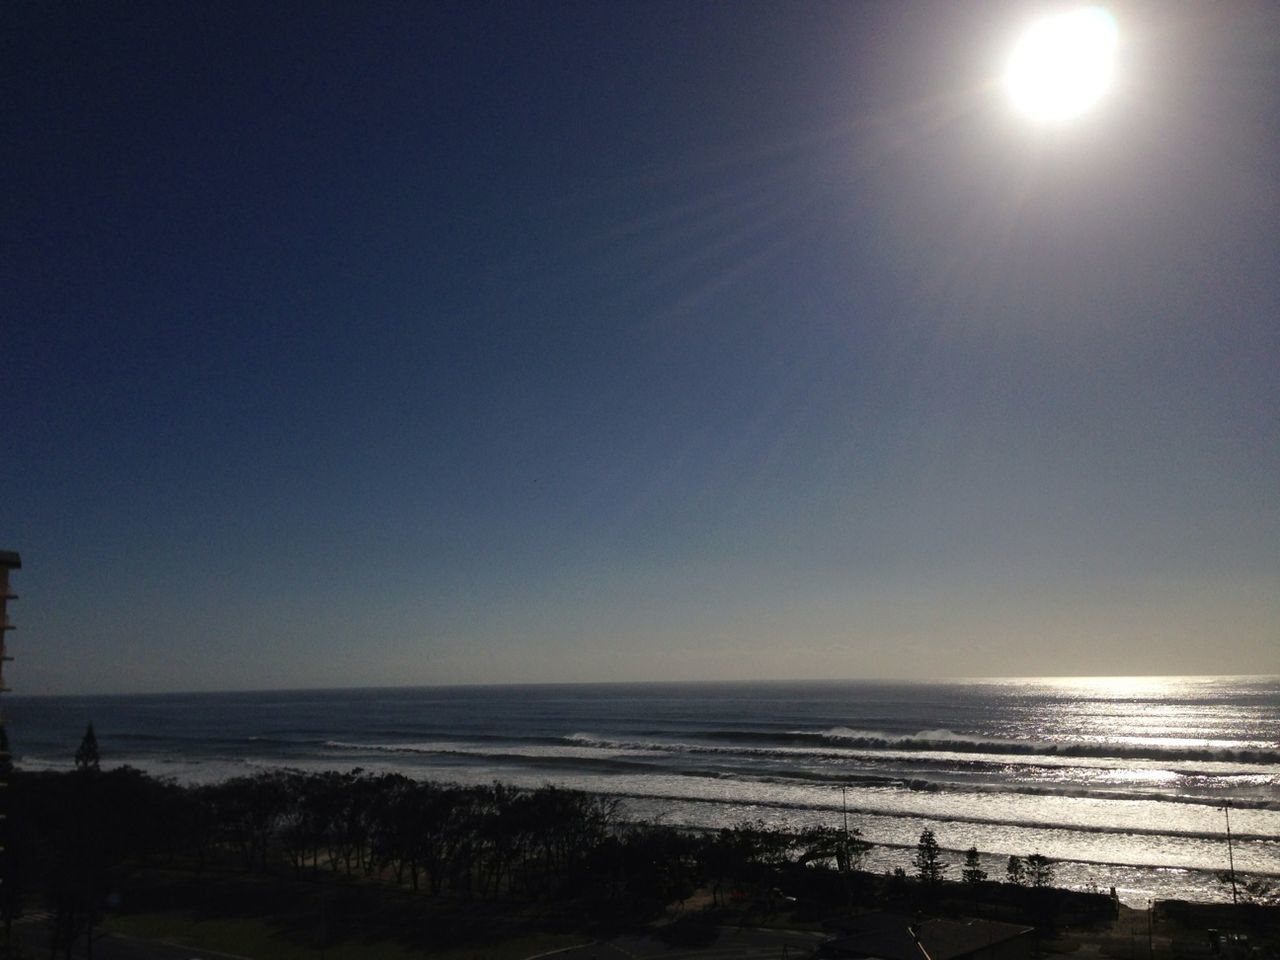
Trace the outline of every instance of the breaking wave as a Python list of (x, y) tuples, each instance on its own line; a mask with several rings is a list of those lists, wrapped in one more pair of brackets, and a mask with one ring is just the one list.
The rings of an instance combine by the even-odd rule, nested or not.
[(970, 736), (943, 729), (897, 735), (835, 727), (822, 731), (790, 731), (783, 733), (758, 733), (736, 730), (714, 730), (700, 734), (707, 739), (741, 743), (754, 743), (763, 739), (797, 745), (828, 744), (872, 750), (946, 751), (960, 753), (999, 753), (1030, 756), (1054, 756), (1173, 761), (1220, 761), (1262, 764), (1280, 764), (1280, 749), (1248, 746), (1226, 747), (1118, 743), (1102, 741), (1067, 742), (994, 738)]
[[(872, 736), (834, 736), (829, 733), (745, 734), (733, 731), (712, 732), (698, 736), (734, 742), (735, 746), (650, 740), (634, 741), (599, 738), (587, 733), (576, 733), (559, 741), (606, 749), (659, 751), (674, 753), (735, 755), (791, 761), (802, 755), (816, 759), (856, 759), (880, 762), (908, 759), (914, 765), (977, 770), (1003, 769), (1013, 762), (1029, 768), (1070, 766), (1104, 768), (1143, 762), (1165, 764), (1179, 775), (1190, 777), (1255, 776), (1276, 773), (1268, 761), (1233, 756), (1189, 757), (1169, 751), (1148, 750), (1149, 756), (1136, 755), (1118, 756), (1114, 750), (1055, 750), (1050, 742), (1036, 750), (1037, 742), (971, 738), (963, 740), (937, 738)], [(753, 745), (766, 738), (789, 741), (768, 746)], [(960, 743), (973, 746), (960, 750), (950, 745)], [(1199, 763), (1213, 766), (1187, 767), (1186, 763)]]
[[(824, 769), (811, 770), (789, 765), (783, 772), (775, 768), (753, 768), (727, 763), (671, 766), (661, 755), (670, 750), (693, 757), (730, 758), (735, 751), (718, 748), (703, 750), (686, 744), (630, 743), (597, 738), (588, 734), (575, 734), (539, 748), (524, 742), (503, 746), (460, 742), (372, 743), (327, 740), (323, 746), (331, 750), (362, 751), (427, 758), (481, 760), (489, 763), (512, 764), (531, 769), (660, 774), (678, 777), (700, 777), (782, 785), (840, 785), (859, 788), (881, 787), (924, 793), (957, 792), (999, 795), (1052, 796), (1102, 800), (1141, 800), (1204, 806), (1221, 806), (1224, 797), (1213, 794), (1082, 786), (1070, 784), (1036, 784), (992, 783)], [(1280, 810), (1280, 798), (1233, 796), (1233, 806), (1240, 809)]]

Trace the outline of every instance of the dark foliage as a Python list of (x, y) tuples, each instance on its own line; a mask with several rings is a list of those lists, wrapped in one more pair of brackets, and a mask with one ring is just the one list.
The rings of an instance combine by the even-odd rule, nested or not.
[(921, 883), (928, 887), (934, 887), (940, 884), (949, 865), (942, 861), (940, 847), (932, 830), (926, 827), (921, 833), (913, 863), (917, 872), (917, 876)]
[(1016, 855), (1011, 855), (1008, 859), (1006, 867), (1006, 881), (1010, 884), (1021, 886), (1027, 884), (1027, 876), (1025, 864), (1022, 858)]
[(986, 880), (988, 875), (982, 868), (977, 847), (971, 847), (966, 853), (961, 875), (963, 882), (970, 884), (977, 884)]
[(85, 733), (75, 755), (75, 766), (77, 770), (85, 772), (98, 772), (100, 766), (99, 749), (95, 731), (92, 723), (89, 723)]
[[(26, 903), (39, 902), (52, 914), (55, 947), (65, 955), (82, 944), (113, 897), (127, 897), (139, 867), (178, 868), (198, 885), (209, 866), (208, 880), (234, 875), (269, 885), (273, 875), (304, 883), (322, 874), (341, 877), (346, 889), (377, 889), (369, 880), (442, 901), (498, 910), (505, 904), (536, 904), (540, 915), (551, 916), (566, 902), (597, 926), (630, 922), (684, 902), (699, 888), (710, 889), (713, 911), (727, 909), (763, 917), (785, 910), (814, 915), (824, 909), (916, 899), (922, 891), (940, 903), (946, 866), (933, 831), (925, 830), (915, 853), (915, 881), (899, 868), (881, 882), (858, 869), (869, 846), (856, 831), (817, 826), (792, 834), (752, 820), (710, 833), (620, 820), (617, 799), (549, 786), (531, 790), (504, 785), (456, 786), (363, 771), (307, 773), (280, 769), (206, 785), (182, 786), (127, 768), (95, 769), (92, 752), (82, 744), (83, 761), (69, 773), (15, 771), (12, 780), (11, 882), (4, 885), (6, 916), (16, 916)], [(1052, 880), (1052, 862), (1035, 855), (1012, 859), (1022, 884), (1044, 886)], [(680, 946), (704, 941), (710, 915), (671, 927), (670, 936)], [(971, 849), (963, 874), (974, 897), (985, 878)]]
[(1047, 857), (1038, 853), (1033, 853), (1025, 858), (1024, 862), (1027, 881), (1031, 887), (1038, 889), (1048, 887), (1052, 885), (1054, 870), (1053, 862)]

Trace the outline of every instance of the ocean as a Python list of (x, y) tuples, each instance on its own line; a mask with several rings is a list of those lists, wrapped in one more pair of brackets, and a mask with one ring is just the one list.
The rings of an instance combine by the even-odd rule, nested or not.
[(1276, 677), (994, 679), (911, 683), (868, 682), (682, 683), (443, 687), (76, 697), (5, 697), (12, 751), (21, 769), (68, 768), (87, 722), (95, 724), (104, 766), (126, 764), (182, 782), (207, 782), (280, 766), (305, 770), (361, 768), (466, 784), (500, 781), (531, 787), (548, 783), (619, 796), (629, 817), (697, 828), (717, 828), (749, 819), (789, 827), (848, 822), (875, 845), (868, 862), (871, 870), (907, 866), (922, 828), (932, 827), (958, 877), (961, 852), (976, 845), (991, 876), (1002, 879), (1008, 855), (1039, 852), (1057, 861), (1056, 882), (1075, 888), (1116, 889), (1122, 901), (1143, 907), (1149, 899), (1230, 900), (1230, 889), (1216, 875), (1228, 867), (1227, 815), (1236, 872), (1280, 876), (1280, 678)]

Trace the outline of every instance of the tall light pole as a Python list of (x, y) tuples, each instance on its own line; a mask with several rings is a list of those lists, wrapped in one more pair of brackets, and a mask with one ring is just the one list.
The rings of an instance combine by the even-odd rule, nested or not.
[(838, 850), (837, 865), (845, 887), (849, 909), (852, 910), (853, 902), (853, 891), (851, 874), (852, 864), (849, 840), (846, 785), (841, 784), (843, 833)]
[(1238, 904), (1237, 888), (1234, 871), (1234, 863), (1231, 831), (1229, 814), (1231, 803), (1229, 798), (1224, 803), (1224, 813), (1226, 820), (1226, 831), (1228, 847), (1229, 861), (1229, 869), (1233, 900), (1233, 906)]

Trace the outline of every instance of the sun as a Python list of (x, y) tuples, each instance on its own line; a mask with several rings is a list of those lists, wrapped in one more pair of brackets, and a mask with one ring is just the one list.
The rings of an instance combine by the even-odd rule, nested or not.
[(1118, 35), (1115, 20), (1107, 10), (1098, 6), (1083, 6), (1062, 11), (1034, 22), (1019, 37), (1008, 60), (1003, 78), (1005, 88), (1016, 110), (1033, 121), (1045, 125), (1059, 125), (1075, 119), (1095, 106), (1111, 86)]

